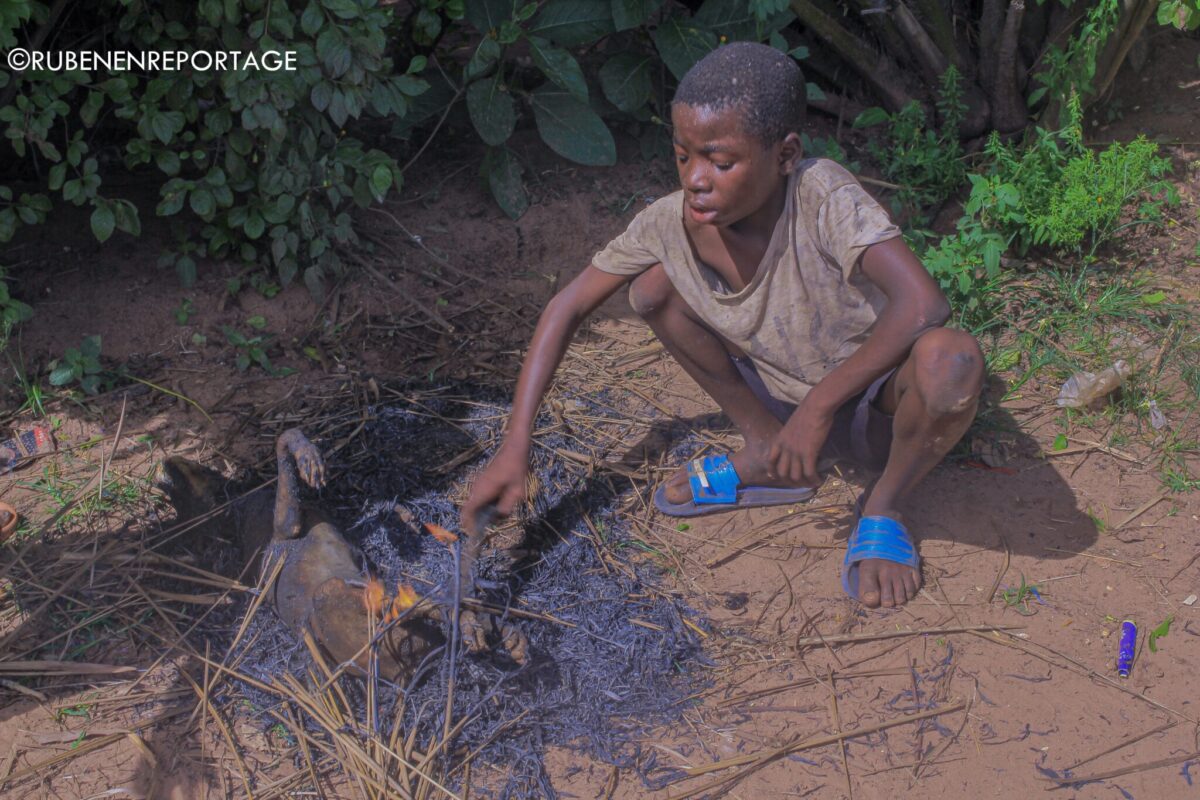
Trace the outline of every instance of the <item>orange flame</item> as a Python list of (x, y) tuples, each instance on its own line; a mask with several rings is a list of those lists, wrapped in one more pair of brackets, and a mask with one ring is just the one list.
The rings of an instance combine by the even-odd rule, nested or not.
[(409, 584), (398, 583), (396, 595), (392, 600), (388, 610), (383, 620), (385, 624), (400, 618), (404, 612), (413, 607), (419, 599), (415, 591)]
[(367, 583), (364, 589), (364, 595), (363, 599), (364, 605), (369, 613), (377, 617), (383, 614), (385, 603), (385, 590), (383, 584), (376, 579), (372, 578)]
[(412, 586), (407, 584), (398, 584), (396, 597), (394, 603), (399, 604), (402, 610), (406, 610), (416, 605), (418, 597)]
[(448, 546), (458, 541), (458, 536), (454, 533), (439, 525), (432, 523), (423, 523), (426, 530), (438, 541)]

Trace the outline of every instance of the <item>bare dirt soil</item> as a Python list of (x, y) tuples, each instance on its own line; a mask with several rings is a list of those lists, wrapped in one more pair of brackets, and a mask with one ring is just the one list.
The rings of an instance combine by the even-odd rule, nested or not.
[[(1008, 374), (989, 378), (987, 407), (965, 446), (918, 489), (907, 511), (926, 566), (921, 596), (900, 610), (869, 611), (844, 597), (837, 577), (854, 501), (868, 476), (835, 473), (808, 505), (724, 514), (679, 524), (648, 508), (649, 493), (677, 464), (628, 457), (643, 492), (628, 504), (643, 538), (683, 593), (711, 619), (712, 685), (680, 724), (644, 746), (661, 767), (700, 770), (729, 758), (760, 767), (732, 786), (711, 785), (710, 796), (790, 798), (1023, 796), (1054, 789), (1060, 774), (1116, 776), (1057, 790), (1063, 797), (1183, 798), (1200, 793), (1199, 609), (1185, 600), (1200, 591), (1200, 494), (1165, 489), (1155, 459), (1156, 433), (1144, 430), (1113, 447), (1104, 429), (1064, 428), (1049, 381), (1007, 393)], [(5, 253), (37, 315), (11, 343), (1, 403), (14, 430), (35, 421), (16, 373), (43, 374), (47, 362), (92, 333), (101, 335), (105, 362), (155, 385), (127, 381), (97, 397), (46, 401), (60, 450), (0, 479), (0, 496), (28, 519), (20, 540), (3, 547), (4, 580), (46, 573), (50, 594), (98, 580), (81, 565), (171, 516), (148, 489), (156, 462), (179, 453), (232, 473), (265, 475), (274, 437), (291, 424), (315, 428), (327, 448), (361, 448), (360, 426), (372, 406), (420, 386), (471, 385), (510, 390), (537, 313), (556, 288), (649, 202), (674, 188), (670, 165), (639, 164), (632, 151), (615, 170), (587, 170), (545, 157), (530, 174), (532, 209), (514, 224), (494, 207), (466, 159), (445, 151), (419, 165), (400, 200), (361, 215), (366, 239), (359, 266), (318, 301), (296, 286), (268, 299), (252, 286), (230, 294), (227, 265), (202, 264), (200, 282), (185, 291), (154, 263), (171, 234), (148, 219), (144, 238), (94, 245), (81, 218), (60, 217)], [(0, 776), (4, 797), (219, 797), (278, 796), (295, 770), (295, 744), (246, 710), (209, 713), (193, 686), (213, 679), (220, 653), (206, 665), (129, 625), (95, 623), (87, 609), (22, 610), (5, 600), (0, 627)], [(1196, 40), (1152, 37), (1144, 72), (1121, 76), (1116, 117), (1093, 128), (1097, 140), (1159, 133), (1185, 142), (1169, 146), (1183, 203), (1165, 230), (1139, 243), (1140, 268), (1179, 303), (1196, 303), (1200, 144), (1193, 139), (1197, 98)], [(559, 384), (601, 380), (641, 414), (690, 422), (712, 449), (737, 447), (737, 437), (618, 296), (582, 334)], [(680, 798), (732, 774), (735, 764), (650, 793), (628, 772), (557, 750), (549, 755), (561, 796)], [(162, 574), (187, 574), (172, 595), (151, 594), (137, 606), (180, 636), (205, 611), (225, 603), (230, 582), (189, 569), (161, 564)], [(1175, 623), (1153, 654), (1143, 643), (1131, 678), (1117, 679), (1115, 665), (1120, 620), (1135, 619), (1144, 633), (1172, 615)], [(23, 683), (3, 663), (34, 658), (137, 667), (136, 673), (75, 674)], [(295, 371), (279, 378), (255, 366), (239, 372), (223, 326), (266, 337), (271, 364)], [(66, 504), (61, 533), (40, 547), (33, 533)], [(1038, 587), (1040, 596), (1016, 597), (1022, 582)], [(334, 782), (321, 790), (334, 797), (351, 788)]]

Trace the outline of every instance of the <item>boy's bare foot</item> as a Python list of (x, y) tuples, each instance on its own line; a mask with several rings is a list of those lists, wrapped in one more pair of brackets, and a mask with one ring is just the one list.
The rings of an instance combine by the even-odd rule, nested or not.
[[(890, 608), (902, 605), (915, 597), (920, 587), (921, 577), (919, 572), (906, 565), (882, 559), (866, 559), (858, 563), (858, 599), (869, 608), (885, 607)], [(887, 517), (902, 522), (902, 517), (898, 512), (891, 510), (876, 511), (871, 509), (867, 514)]]
[[(793, 487), (790, 482), (769, 476), (767, 466), (771, 444), (769, 440), (761, 443), (748, 443), (745, 447), (731, 455), (730, 460), (744, 486)], [(683, 465), (669, 480), (664, 491), (667, 501), (677, 504), (685, 503), (693, 499), (688, 479), (687, 465)]]

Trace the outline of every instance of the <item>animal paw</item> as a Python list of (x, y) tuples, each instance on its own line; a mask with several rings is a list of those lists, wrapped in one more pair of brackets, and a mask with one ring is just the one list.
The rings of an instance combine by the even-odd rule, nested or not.
[(487, 635), (492, 630), (491, 620), (485, 615), (481, 617), (472, 611), (463, 609), (459, 614), (459, 630), (462, 642), (468, 652), (477, 654), (488, 650)]
[(522, 631), (511, 622), (497, 622), (492, 616), (462, 609), (459, 619), (459, 628), (464, 646), (469, 653), (478, 654), (493, 649), (488, 643), (489, 639), (497, 640), (513, 661), (520, 665), (524, 665), (528, 657), (528, 640)]
[(306, 484), (315, 489), (321, 489), (325, 483), (325, 465), (318, 449), (310, 442), (305, 440), (296, 447), (294, 453), (299, 474)]
[(515, 663), (522, 666), (527, 664), (529, 644), (527, 637), (515, 624), (504, 622), (499, 625), (501, 641), (505, 649)]

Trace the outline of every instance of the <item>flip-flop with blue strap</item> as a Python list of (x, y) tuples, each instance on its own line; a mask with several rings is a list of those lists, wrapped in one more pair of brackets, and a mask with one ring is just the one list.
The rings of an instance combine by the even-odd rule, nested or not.
[(861, 516), (850, 537), (842, 570), (842, 583), (844, 591), (851, 597), (858, 599), (858, 562), (870, 559), (880, 559), (908, 566), (920, 571), (920, 560), (912, 539), (905, 526), (896, 520), (881, 516)]
[(693, 460), (688, 466), (688, 477), (693, 499), (683, 503), (673, 503), (666, 498), (665, 485), (659, 487), (654, 496), (654, 504), (659, 511), (669, 516), (680, 517), (691, 517), (735, 509), (781, 505), (807, 501), (813, 497), (815, 490), (807, 487), (790, 488), (782, 487), (742, 486), (740, 478), (727, 455), (722, 454)]

